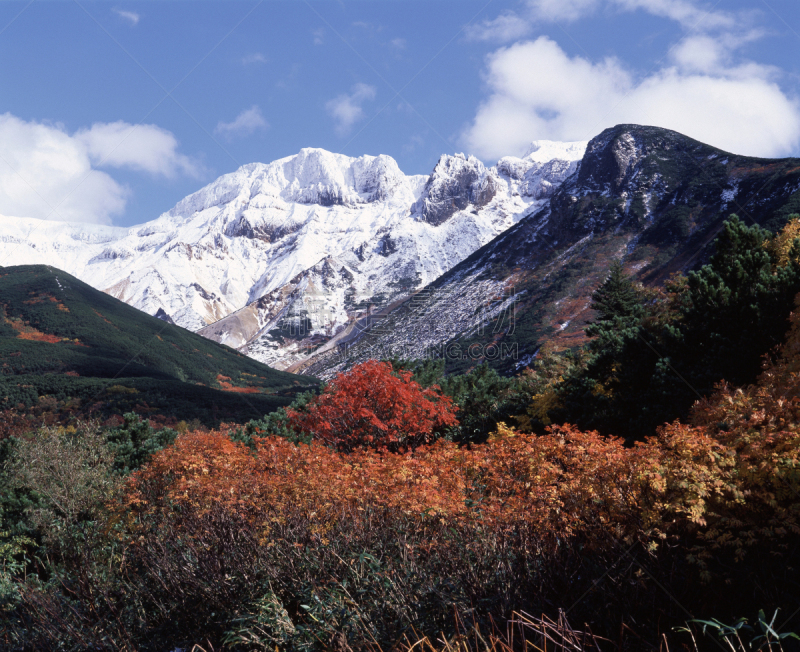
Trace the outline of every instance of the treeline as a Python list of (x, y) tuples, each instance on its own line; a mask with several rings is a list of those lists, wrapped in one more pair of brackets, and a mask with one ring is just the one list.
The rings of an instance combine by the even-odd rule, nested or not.
[(621, 263), (615, 263), (603, 285), (594, 293), (591, 306), (598, 315), (585, 331), (591, 340), (584, 349), (574, 352), (558, 352), (547, 346), (532, 367), (536, 391), (523, 426), (540, 432), (549, 423), (569, 423), (638, 441), (654, 433), (659, 425), (687, 416), (693, 403), (712, 392), (722, 380), (737, 386), (754, 382), (767, 356), (774, 355), (777, 346), (782, 342), (800, 285), (800, 219), (795, 214), (780, 232), (774, 236), (757, 225), (747, 226), (733, 214), (715, 242), (715, 253), (708, 264), (696, 271), (672, 277), (662, 288), (645, 288), (626, 276)]

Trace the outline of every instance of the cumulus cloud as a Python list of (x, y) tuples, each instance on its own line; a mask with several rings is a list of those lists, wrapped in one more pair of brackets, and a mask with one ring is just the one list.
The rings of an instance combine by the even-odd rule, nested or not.
[(112, 9), (119, 17), (128, 22), (133, 26), (137, 25), (140, 19), (140, 14), (130, 11), (123, 10), (116, 8)]
[(507, 12), (494, 19), (475, 25), (468, 26), (465, 31), (468, 40), (505, 42), (514, 41), (526, 36), (531, 30), (530, 21), (512, 12)]
[(490, 91), (489, 96), (479, 107), (473, 122), (463, 134), (466, 144), (478, 155), (488, 159), (522, 152), (532, 139), (583, 140), (592, 137), (604, 128), (621, 123), (649, 124), (672, 129), (697, 139), (736, 153), (763, 156), (789, 155), (800, 143), (800, 108), (797, 101), (787, 96), (775, 81), (777, 72), (774, 68), (751, 63), (724, 67), (725, 53), (715, 48), (714, 43), (700, 40), (691, 41), (673, 54), (673, 64), (639, 80), (618, 60), (611, 58), (596, 62), (580, 57), (569, 57), (552, 39), (540, 38), (501, 49), (488, 56), (485, 78)]
[(249, 135), (260, 129), (265, 129), (269, 126), (267, 122), (264, 118), (259, 107), (255, 105), (250, 108), (243, 111), (232, 121), (228, 123), (223, 122), (219, 122), (214, 132), (223, 135), (226, 139), (230, 140), (234, 138)]
[(670, 52), (671, 59), (682, 68), (686, 70), (708, 73), (718, 70), (728, 57), (728, 51), (719, 40), (706, 35), (701, 35), (687, 38), (677, 44)]
[(130, 168), (167, 176), (180, 172), (196, 172), (197, 168), (185, 157), (176, 153), (177, 143), (172, 134), (153, 125), (143, 125), (134, 130), (133, 125), (121, 122), (107, 124), (99, 123), (70, 135), (62, 126), (26, 121), (7, 113), (0, 115), (0, 214), (45, 219), (110, 224), (113, 217), (124, 211), (130, 190), (105, 172), (97, 170), (98, 166)]
[(327, 102), (325, 106), (329, 114), (333, 117), (336, 124), (336, 132), (341, 136), (346, 135), (355, 123), (364, 118), (365, 115), (362, 106), (366, 101), (374, 99), (376, 92), (375, 87), (362, 83), (358, 83), (353, 86), (351, 94), (342, 94)]
[(57, 127), (21, 120), (7, 113), (0, 116), (0, 214), (46, 219), (103, 223), (110, 223), (112, 216), (121, 213), (125, 206), (128, 190), (105, 173), (93, 170), (88, 152), (83, 144)]
[(93, 165), (102, 167), (106, 166), (127, 168), (172, 178), (179, 174), (184, 174), (196, 177), (200, 176), (201, 170), (193, 160), (177, 151), (179, 144), (173, 133), (153, 125), (134, 125), (121, 121), (111, 123), (97, 123), (88, 129), (82, 129), (75, 133), (74, 139), (83, 143)]

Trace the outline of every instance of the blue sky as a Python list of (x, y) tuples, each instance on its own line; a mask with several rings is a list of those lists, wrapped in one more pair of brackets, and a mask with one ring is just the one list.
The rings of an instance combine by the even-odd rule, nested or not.
[(532, 139), (584, 140), (619, 122), (658, 124), (739, 153), (766, 156), (800, 155), (800, 3), (795, 0), (480, 0), (423, 0), (210, 2), (37, 2), (0, 2), (0, 214), (124, 225), (150, 220), (216, 177), (252, 161), (266, 162), (296, 153), (301, 147), (319, 147), (353, 156), (389, 154), (406, 173), (429, 173), (441, 153), (472, 152), (490, 166), (502, 155), (521, 155)]

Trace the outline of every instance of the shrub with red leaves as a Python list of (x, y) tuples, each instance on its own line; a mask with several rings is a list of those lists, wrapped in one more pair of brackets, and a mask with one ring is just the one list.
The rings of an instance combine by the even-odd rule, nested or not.
[(311, 400), (304, 413), (287, 409), (290, 427), (305, 432), (343, 452), (362, 447), (378, 448), (396, 451), (412, 449), (435, 438), (436, 433), (448, 426), (456, 426), (458, 422), (454, 414), (457, 409), (450, 398), (441, 394), (438, 385), (425, 389), (411, 379), (412, 373), (408, 371), (393, 372), (391, 363), (372, 360), (355, 366), (351, 371), (338, 375), (319, 396)]

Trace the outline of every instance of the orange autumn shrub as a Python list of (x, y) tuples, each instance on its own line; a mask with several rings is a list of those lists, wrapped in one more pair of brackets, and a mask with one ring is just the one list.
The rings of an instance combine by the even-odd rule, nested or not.
[(304, 412), (287, 409), (290, 428), (311, 434), (315, 438), (344, 451), (363, 446), (396, 450), (412, 448), (431, 441), (436, 433), (444, 428), (459, 423), (454, 415), (457, 408), (450, 398), (441, 394), (438, 387), (423, 388), (413, 380), (411, 371), (393, 371), (391, 363), (371, 360), (355, 366), (348, 372), (339, 374), (320, 395), (311, 400)]
[(756, 384), (738, 389), (722, 384), (715, 395), (697, 404), (691, 414), (691, 422), (698, 431), (704, 431), (723, 447), (728, 458), (729, 475), (725, 501), (718, 505), (713, 521), (702, 537), (716, 547), (725, 546), (734, 548), (738, 556), (742, 556), (747, 548), (760, 541), (776, 541), (788, 533), (800, 534), (800, 433), (798, 429), (800, 413), (800, 315), (796, 312), (791, 315), (791, 327), (777, 361), (767, 363)]
[[(348, 607), (387, 645), (401, 636), (409, 621), (434, 634), (451, 625), (455, 607), (462, 612), (474, 604), (496, 604), (500, 614), (518, 602), (521, 594), (561, 576), (564, 558), (582, 560), (590, 550), (612, 564), (620, 536), (634, 543), (638, 536), (636, 477), (622, 442), (566, 427), (555, 428), (542, 438), (501, 428), (489, 443), (467, 449), (443, 440), (404, 454), (363, 448), (344, 453), (316, 442), (298, 445), (279, 437), (254, 438), (252, 450), (221, 432), (185, 432), (128, 478), (123, 500), (115, 506), (113, 523), (121, 525), (120, 537), (128, 580), (141, 598), (143, 612), (158, 615), (153, 625), (195, 631), (235, 602), (267, 585), (286, 604), (327, 604), (347, 588), (346, 604), (336, 602), (335, 614)], [(292, 617), (296, 624), (304, 622), (301, 614)]]
[[(766, 371), (761, 385), (734, 393), (724, 387), (717, 398), (695, 408), (695, 424), (667, 424), (656, 436), (628, 448), (621, 440), (567, 426), (551, 426), (543, 436), (520, 433), (501, 424), (486, 444), (462, 448), (444, 439), (403, 454), (360, 447), (346, 453), (317, 442), (299, 445), (278, 437), (253, 438), (253, 449), (230, 439), (227, 432), (185, 432), (128, 479), (123, 499), (114, 506), (112, 523), (119, 524), (127, 580), (135, 587), (142, 612), (156, 614), (150, 626), (199, 632), (239, 599), (258, 600), (265, 585), (288, 607), (295, 603), (351, 616), (369, 630), (361, 640), (397, 641), (409, 622), (419, 623), (420, 631), (440, 632), (457, 607), (464, 614), (475, 604), (489, 604), (500, 615), (525, 600), (578, 599), (592, 590), (595, 569), (610, 569), (621, 579), (604, 586), (593, 609), (608, 604), (646, 611), (646, 598), (653, 591), (636, 569), (691, 594), (696, 571), (686, 571), (693, 560), (705, 580), (715, 577), (710, 558), (729, 548), (741, 557), (750, 546), (778, 541), (797, 528), (797, 483), (796, 400), (789, 385), (797, 376), (779, 369)], [(292, 614), (295, 625), (319, 626), (310, 615)], [(340, 631), (343, 621), (332, 617), (326, 632)], [(676, 553), (684, 560), (674, 578)]]
[[(131, 579), (146, 598), (144, 605), (168, 624), (182, 619), (188, 632), (241, 594), (267, 583), (286, 604), (335, 604), (332, 614), (354, 599), (353, 613), (381, 632), (381, 641), (397, 641), (407, 623), (419, 617), (430, 631), (440, 631), (456, 604), (466, 612), (474, 604), (490, 604), (500, 615), (529, 599), (552, 600), (574, 590), (575, 600), (591, 590), (596, 569), (611, 569), (620, 579), (602, 590), (595, 605), (623, 604), (625, 609), (644, 609), (645, 575), (692, 594), (697, 574), (713, 582), (726, 573), (731, 554), (741, 558), (750, 550), (769, 551), (769, 555), (750, 554), (754, 567), (779, 553), (799, 533), (800, 479), (798, 408), (800, 393), (800, 321), (796, 315), (780, 359), (766, 367), (757, 385), (736, 390), (726, 386), (694, 408), (690, 424), (665, 424), (657, 435), (634, 445), (566, 425), (549, 427), (542, 437), (500, 426), (485, 444), (462, 447), (443, 439), (401, 452), (415, 440), (398, 437), (380, 451), (369, 446), (403, 430), (377, 429), (371, 418), (386, 423), (399, 415), (370, 408), (371, 415), (336, 413), (334, 407), (358, 406), (355, 390), (334, 385), (312, 414), (332, 416), (311, 444), (296, 444), (278, 437), (253, 438), (253, 448), (231, 440), (226, 431), (186, 432), (129, 477), (123, 497), (113, 509)], [(372, 395), (387, 400), (376, 388), (364, 386), (369, 375), (353, 376), (367, 406)], [(341, 597), (345, 583), (369, 598)], [(359, 437), (347, 439), (347, 423), (357, 423)], [(625, 555), (630, 563), (614, 566)], [(385, 365), (376, 372), (391, 374)]]
[(588, 544), (603, 547), (620, 538), (631, 540), (642, 532), (643, 474), (640, 465), (645, 448), (627, 449), (620, 440), (582, 432), (568, 426), (552, 427), (544, 437), (518, 433), (501, 425), (497, 434), (484, 445), (466, 449), (444, 440), (406, 454), (357, 449), (347, 455), (317, 443), (296, 445), (279, 437), (255, 438), (255, 451), (231, 440), (222, 432), (190, 432), (178, 437), (174, 445), (155, 454), (150, 463), (130, 478), (125, 507), (144, 520), (151, 515), (168, 516), (177, 504), (181, 514), (200, 520), (224, 513), (267, 537), (280, 524), (307, 522), (318, 541), (331, 529), (368, 527), (362, 517), (419, 529), (445, 526), (472, 533), (515, 534), (545, 547), (577, 537)]
[(569, 425), (549, 427), (544, 436), (519, 433), (502, 424), (486, 444), (465, 449), (445, 440), (417, 448), (412, 454), (357, 448), (346, 454), (321, 444), (297, 445), (278, 437), (255, 438), (255, 451), (233, 441), (223, 432), (189, 432), (178, 437), (174, 445), (154, 455), (149, 465), (130, 477), (125, 507), (144, 520), (154, 514), (169, 518), (175, 505), (198, 522), (224, 514), (249, 528), (265, 540), (277, 532), (288, 537), (287, 524), (300, 525), (308, 541), (322, 542), (331, 531), (360, 530), (373, 526), (377, 518), (385, 527), (432, 533), (439, 527), (454, 528), (468, 536), (510, 536), (533, 543), (539, 551), (574, 540), (595, 549), (637, 540), (654, 549), (663, 538), (692, 536), (705, 545), (705, 555), (718, 546), (733, 546), (740, 556), (748, 545), (791, 531), (797, 533), (798, 492), (797, 374), (769, 368), (758, 386), (732, 392), (724, 387), (717, 398), (695, 407), (695, 425), (666, 424), (657, 436), (627, 448), (620, 439), (583, 432)]

